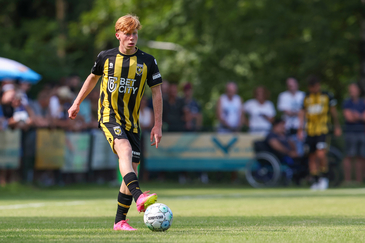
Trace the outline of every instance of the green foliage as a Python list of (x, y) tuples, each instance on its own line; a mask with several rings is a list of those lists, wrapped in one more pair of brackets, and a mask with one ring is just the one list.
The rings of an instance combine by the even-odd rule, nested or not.
[[(67, 8), (64, 29), (55, 17), (55, 1), (38, 0), (34, 1), (15, 0), (10, 2), (2, 0), (0, 14), (0, 43), (0, 55), (23, 62), (44, 76), (45, 81), (58, 80), (61, 76), (76, 72), (83, 76), (87, 75), (98, 52), (118, 45), (114, 35), (114, 24), (118, 17), (128, 13), (133, 13), (139, 15), (143, 26), (140, 32), (140, 48), (156, 57), (163, 76), (171, 81), (183, 83), (189, 81), (195, 85), (195, 93), (205, 109), (206, 125), (211, 125), (213, 121), (215, 104), (218, 97), (224, 90), (225, 83), (229, 80), (235, 80), (239, 85), (239, 93), (246, 100), (252, 97), (252, 90), (259, 85), (266, 85), (272, 93), (271, 99), (275, 102), (278, 93), (285, 89), (285, 79), (289, 76), (297, 76), (302, 89), (306, 89), (305, 78), (314, 73), (322, 78), (325, 88), (334, 92), (336, 97), (341, 101), (345, 95), (344, 91), (347, 83), (358, 79), (360, 66), (359, 59), (360, 26), (362, 5), (360, 1), (324, 0), (228, 0), (224, 1), (202, 0), (162, 0), (158, 1), (144, 0), (113, 0), (75, 1), (67, 0)], [(148, 44), (149, 40), (175, 43), (182, 47), (178, 51), (151, 49)], [(64, 44), (66, 54), (64, 58), (59, 58), (55, 50)], [(66, 37), (64, 43), (60, 43), (59, 34), (63, 32)]]

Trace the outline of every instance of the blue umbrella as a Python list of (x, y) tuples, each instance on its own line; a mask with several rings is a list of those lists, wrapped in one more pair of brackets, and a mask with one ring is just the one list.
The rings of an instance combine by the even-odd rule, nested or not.
[(5, 79), (15, 79), (29, 82), (33, 84), (37, 83), (41, 78), (42, 78), (40, 74), (39, 74), (22, 64), (13, 60), (1, 57), (0, 58), (0, 81), (4, 80)]

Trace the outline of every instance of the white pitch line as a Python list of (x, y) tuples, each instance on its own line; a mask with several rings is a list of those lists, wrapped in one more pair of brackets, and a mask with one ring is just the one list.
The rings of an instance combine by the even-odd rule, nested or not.
[(48, 203), (36, 203), (20, 204), (8, 205), (0, 206), (0, 210), (13, 209), (32, 208), (36, 208), (50, 206), (68, 206), (79, 205), (83, 205), (87, 203), (86, 201), (68, 201), (70, 202), (66, 202)]

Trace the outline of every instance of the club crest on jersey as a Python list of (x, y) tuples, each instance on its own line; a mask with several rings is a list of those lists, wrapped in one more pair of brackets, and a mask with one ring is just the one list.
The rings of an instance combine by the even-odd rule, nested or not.
[(112, 69), (113, 67), (113, 63), (109, 63), (109, 69)]
[(120, 126), (115, 126), (117, 127), (113, 127), (114, 131), (116, 135), (121, 135), (122, 131)]
[(137, 64), (136, 70), (136, 74), (139, 76), (141, 76), (143, 72), (143, 64)]
[(109, 77), (108, 80), (108, 85), (107, 83), (108, 89), (109, 92), (114, 92), (116, 90), (117, 86), (117, 82), (118, 78), (116, 77)]

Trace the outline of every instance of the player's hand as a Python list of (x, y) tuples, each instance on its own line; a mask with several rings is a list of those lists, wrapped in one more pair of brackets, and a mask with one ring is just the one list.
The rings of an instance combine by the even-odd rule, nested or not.
[(303, 141), (304, 139), (304, 133), (302, 129), (298, 129), (297, 136), (298, 140)]
[(74, 119), (75, 119), (80, 109), (78, 104), (77, 106), (75, 103), (70, 107), (70, 109), (68, 111), (69, 118), (73, 120)]
[(154, 126), (151, 131), (150, 140), (152, 144), (150, 145), (152, 146), (156, 146), (157, 149), (158, 147), (158, 143), (160, 143), (162, 136), (162, 128), (157, 126)]
[(338, 137), (342, 135), (342, 131), (340, 127), (335, 127), (334, 134), (337, 138)]

